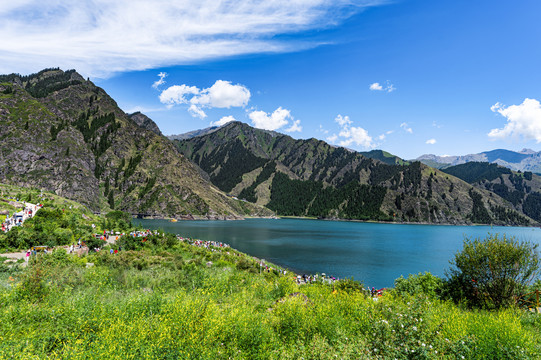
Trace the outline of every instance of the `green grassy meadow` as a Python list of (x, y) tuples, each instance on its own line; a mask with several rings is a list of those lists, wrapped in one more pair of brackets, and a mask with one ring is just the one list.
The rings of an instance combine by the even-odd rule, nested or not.
[(258, 272), (258, 264), (251, 258), (230, 249), (212, 251), (180, 242), (166, 249), (164, 239), (157, 237), (137, 249), (112, 255), (105, 251), (80, 258), (57, 249), (53, 254), (36, 257), (25, 270), (5, 269), (0, 275), (0, 359), (34, 359), (55, 358), (80, 359), (378, 359), (537, 359), (541, 352), (541, 316), (516, 309), (494, 311), (470, 310), (420, 294), (416, 296), (401, 295), (390, 291), (376, 301), (361, 291), (335, 284), (296, 285), (291, 276)]

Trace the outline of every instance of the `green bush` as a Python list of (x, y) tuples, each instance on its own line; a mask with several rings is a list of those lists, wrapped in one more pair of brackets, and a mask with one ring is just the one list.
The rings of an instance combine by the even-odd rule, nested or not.
[(43, 300), (49, 292), (49, 289), (45, 280), (47, 276), (46, 272), (42, 266), (38, 263), (34, 263), (29, 266), (27, 271), (23, 273), (16, 289), (16, 293), (17, 299), (33, 302), (39, 302)]
[(411, 274), (405, 279), (402, 275), (394, 281), (394, 291), (400, 295), (413, 295), (422, 294), (432, 299), (438, 298), (442, 293), (444, 285), (444, 281), (440, 278), (428, 272), (424, 272), (426, 273)]
[(361, 292), (363, 291), (363, 285), (361, 282), (357, 281), (352, 278), (347, 278), (339, 281), (335, 283), (335, 289), (341, 291), (347, 292), (349, 293), (358, 291)]
[(513, 305), (516, 297), (524, 293), (530, 283), (535, 280), (539, 273), (540, 261), (537, 249), (538, 245), (525, 241), (517, 241), (514, 237), (490, 235), (485, 239), (465, 239), (463, 249), (455, 254), (455, 258), (451, 262), (452, 268), (448, 271), (449, 285), (452, 297), (458, 301), (465, 300), (472, 306), (497, 309)]

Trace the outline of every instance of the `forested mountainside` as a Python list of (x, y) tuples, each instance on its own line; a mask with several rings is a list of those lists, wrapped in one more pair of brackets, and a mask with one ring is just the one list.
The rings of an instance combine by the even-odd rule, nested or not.
[(528, 172), (516, 172), (504, 167), (495, 164), (483, 162), (469, 162), (469, 163), (458, 165), (443, 169), (443, 171), (459, 178), (471, 184), (475, 187), (488, 190), (500, 196), (511, 203), (514, 207), (536, 221), (541, 222), (541, 176)]
[(205, 217), (237, 217), (247, 214), (271, 214), (268, 210), (229, 198), (200, 176), (199, 170), (189, 161), (179, 154), (174, 145), (166, 138), (139, 126), (117, 106), (116, 102), (101, 89), (72, 70), (47, 69), (25, 77), (15, 74), (0, 76), (0, 182), (17, 185), (35, 187), (53, 191), (60, 195), (83, 203), (94, 211), (117, 209), (136, 214), (179, 217), (197, 215)]
[(333, 218), (438, 223), (486, 223), (523, 225), (530, 224), (532, 220), (514, 209), (511, 203), (496, 194), (485, 189), (475, 189), (469, 184), (455, 177), (417, 162), (406, 163), (389, 154), (385, 157), (400, 165), (392, 165), (364, 156), (360, 153), (331, 145), (317, 139), (299, 140), (275, 132), (256, 129), (239, 122), (232, 122), (210, 133), (182, 140), (175, 140), (180, 152), (208, 173), (210, 180), (223, 191), (240, 198), (265, 206), (281, 215), (307, 216)]
[(439, 156), (431, 154), (426, 154), (415, 159), (424, 163), (429, 166), (440, 169), (472, 162), (487, 162), (497, 164), (508, 168), (515, 171), (529, 171), (534, 173), (541, 174), (541, 152), (536, 152), (530, 149), (524, 149), (519, 152), (502, 149), (495, 149), (497, 150), (488, 151), (476, 154), (472, 154), (461, 156)]

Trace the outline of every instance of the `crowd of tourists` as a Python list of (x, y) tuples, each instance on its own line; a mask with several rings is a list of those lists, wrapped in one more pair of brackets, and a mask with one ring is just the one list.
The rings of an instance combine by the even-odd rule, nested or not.
[(10, 217), (9, 213), (4, 220), (1, 225), (1, 231), (6, 232), (17, 226), (21, 226), (27, 219), (32, 218), (35, 214), (43, 205), (41, 204), (33, 205), (35, 204), (25, 203), (25, 206), (23, 210), (13, 213)]
[(195, 246), (213, 250), (215, 250), (211, 248), (231, 248), (228, 244), (220, 242), (214, 241), (206, 241), (197, 239), (185, 238), (178, 235), (177, 234), (177, 239), (181, 241), (187, 242), (192, 245)]
[(155, 236), (160, 235), (158, 231), (156, 230), (153, 231), (148, 229), (144, 229), (146, 230), (139, 230), (130, 232), (129, 235), (132, 237), (140, 237)]
[(339, 278), (335, 278), (334, 276), (329, 276), (324, 273), (320, 273), (322, 274), (309, 275), (305, 274), (301, 275), (297, 275), (295, 281), (296, 279), (297, 284), (310, 284), (318, 282), (328, 283), (331, 284), (335, 282), (335, 281), (339, 281)]

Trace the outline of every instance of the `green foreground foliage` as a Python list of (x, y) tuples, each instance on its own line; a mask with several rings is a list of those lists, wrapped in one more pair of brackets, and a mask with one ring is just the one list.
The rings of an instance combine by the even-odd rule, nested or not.
[(461, 359), (534, 359), (541, 357), (541, 316), (513, 308), (496, 311), (470, 310), (439, 299), (438, 292), (442, 281), (429, 274), (421, 274), (397, 281), (397, 288), (374, 300), (360, 289), (358, 284), (351, 280), (336, 284), (296, 285), (291, 276), (281, 276), (278, 272), (260, 273), (258, 264), (254, 259), (229, 248), (199, 248), (167, 235), (147, 237), (147, 241), (124, 239), (120, 244), (133, 249), (111, 254), (106, 250), (81, 257), (57, 249), (52, 254), (36, 257), (26, 269), (0, 273), (0, 358), (139, 359)]
[(0, 252), (7, 252), (17, 250), (26, 250), (33, 246), (43, 245), (52, 247), (54, 246), (76, 244), (79, 240), (86, 242), (94, 240), (93, 233), (101, 233), (105, 229), (116, 229), (122, 231), (129, 229), (131, 218), (128, 214), (113, 210), (104, 217), (100, 217), (95, 215), (85, 207), (77, 202), (66, 199), (49, 192), (32, 189), (0, 184), (0, 210), (7, 210), (10, 214), (22, 210), (24, 201), (35, 204), (43, 204), (43, 208), (39, 209), (33, 218), (26, 220), (23, 227), (16, 227), (7, 233), (0, 232)]
[(449, 288), (455, 298), (466, 299), (472, 306), (496, 309), (514, 304), (516, 298), (525, 292), (528, 286), (538, 276), (541, 264), (537, 250), (538, 245), (524, 241), (520, 242), (513, 238), (497, 235), (490, 235), (485, 239), (466, 239), (462, 250), (457, 253), (451, 263), (453, 267), (449, 270)]

